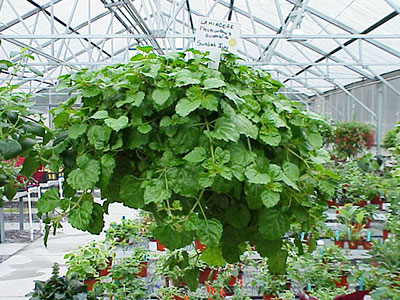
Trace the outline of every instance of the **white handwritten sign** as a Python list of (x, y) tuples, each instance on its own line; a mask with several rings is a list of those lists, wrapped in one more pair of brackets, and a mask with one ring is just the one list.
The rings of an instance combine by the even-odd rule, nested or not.
[(240, 24), (235, 22), (211, 19), (207, 18), (199, 18), (199, 22), (197, 27), (195, 39), (195, 48), (204, 51), (210, 51), (210, 58), (214, 60), (214, 63), (210, 64), (209, 66), (216, 69), (218, 68), (221, 50), (225, 49), (231, 52), (236, 53), (240, 34)]

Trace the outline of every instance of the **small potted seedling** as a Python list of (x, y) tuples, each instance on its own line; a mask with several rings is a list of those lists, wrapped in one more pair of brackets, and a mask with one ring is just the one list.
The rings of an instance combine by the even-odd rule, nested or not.
[(361, 234), (358, 228), (354, 226), (350, 226), (347, 228), (348, 232), (348, 243), (349, 249), (358, 249), (358, 247), (361, 243)]
[(121, 244), (123, 246), (127, 244), (131, 245), (135, 242), (140, 241), (139, 232), (139, 226), (137, 221), (123, 218), (120, 223), (112, 222), (109, 227), (106, 231), (106, 240), (111, 241), (117, 244)]
[(287, 276), (283, 275), (274, 275), (270, 273), (268, 269), (267, 261), (268, 260), (264, 259), (255, 265), (257, 271), (254, 275), (254, 278), (251, 284), (253, 287), (257, 287), (259, 295), (262, 295), (264, 300), (280, 299), (280, 295), (285, 292), (289, 290)]
[(114, 254), (110, 247), (104, 243), (92, 241), (74, 251), (67, 253), (64, 257), (67, 261), (66, 260), (67, 270), (67, 275), (72, 273), (76, 273), (81, 280), (85, 280), (85, 282), (88, 286), (89, 291), (97, 279), (102, 276), (106, 276), (109, 272)]
[(372, 249), (373, 244), (372, 241), (372, 235), (371, 231), (363, 231), (362, 234), (363, 235), (362, 240), (362, 245), (364, 250), (368, 250)]

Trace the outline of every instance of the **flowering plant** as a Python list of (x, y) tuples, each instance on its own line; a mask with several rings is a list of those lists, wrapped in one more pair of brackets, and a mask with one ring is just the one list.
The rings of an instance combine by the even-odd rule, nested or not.
[(348, 157), (355, 156), (365, 150), (369, 149), (373, 146), (375, 139), (375, 132), (371, 125), (363, 123), (357, 122), (345, 122), (336, 124), (336, 129), (334, 130), (333, 137), (334, 147), (337, 152), (339, 156)]

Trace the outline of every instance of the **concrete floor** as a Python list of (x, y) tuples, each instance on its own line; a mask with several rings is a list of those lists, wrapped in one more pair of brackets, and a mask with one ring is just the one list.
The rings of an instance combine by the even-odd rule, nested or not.
[[(66, 222), (63, 229), (57, 232), (57, 236), (50, 236), (48, 242), (48, 247), (46, 248), (43, 243), (43, 238), (40, 238), (32, 243), (22, 244), (0, 244), (0, 255), (13, 255), (0, 265), (0, 300), (11, 300), (30, 299), (24, 296), (33, 290), (34, 286), (34, 280), (47, 280), (51, 275), (52, 265), (56, 262), (60, 264), (61, 270), (61, 275), (65, 274), (66, 270), (63, 257), (68, 252), (73, 250), (91, 240), (100, 240), (105, 239), (103, 235), (97, 236), (74, 229)], [(131, 218), (135, 216), (135, 210), (127, 208), (119, 204), (112, 204), (110, 207), (110, 214), (105, 216), (106, 228), (110, 222), (119, 220), (124, 216)]]

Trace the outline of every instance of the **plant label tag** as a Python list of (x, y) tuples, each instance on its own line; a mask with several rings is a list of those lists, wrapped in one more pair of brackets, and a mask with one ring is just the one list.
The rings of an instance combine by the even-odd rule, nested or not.
[(221, 20), (217, 20), (204, 17), (199, 19), (198, 25), (196, 31), (194, 48), (203, 51), (210, 51), (210, 58), (213, 62), (209, 62), (209, 68), (218, 69), (221, 51), (224, 49), (237, 54), (238, 43), (240, 36), (240, 24), (235, 22)]
[(149, 250), (151, 251), (155, 251), (153, 252), (157, 251), (157, 242), (153, 241), (149, 241)]

